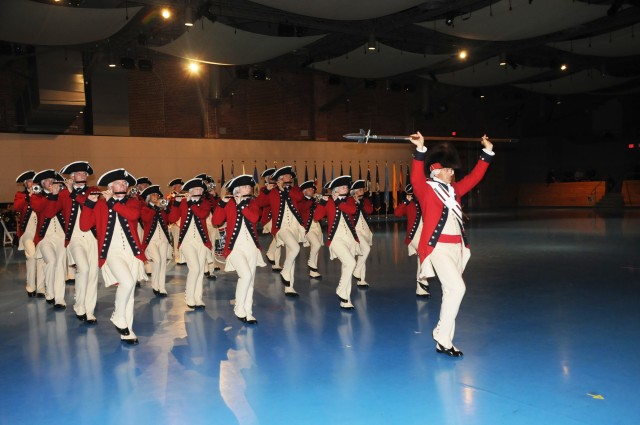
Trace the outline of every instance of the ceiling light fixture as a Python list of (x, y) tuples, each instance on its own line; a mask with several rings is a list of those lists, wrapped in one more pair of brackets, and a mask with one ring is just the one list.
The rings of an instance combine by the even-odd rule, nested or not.
[(161, 16), (166, 20), (168, 20), (172, 15), (171, 10), (167, 8), (163, 8), (161, 11)]
[(373, 51), (376, 50), (376, 40), (374, 35), (373, 33), (369, 35), (369, 38), (367, 44), (367, 50)]
[(560, 69), (560, 70), (564, 71), (568, 69), (568, 65), (566, 64), (561, 64)]
[(195, 74), (199, 73), (200, 69), (200, 64), (196, 62), (192, 61), (188, 63), (188, 69), (191, 73)]
[(185, 7), (184, 24), (184, 25), (188, 27), (192, 27), (193, 25), (193, 12), (191, 7), (189, 4)]
[(467, 52), (466, 50), (462, 50), (458, 53), (458, 57), (463, 60), (467, 58)]

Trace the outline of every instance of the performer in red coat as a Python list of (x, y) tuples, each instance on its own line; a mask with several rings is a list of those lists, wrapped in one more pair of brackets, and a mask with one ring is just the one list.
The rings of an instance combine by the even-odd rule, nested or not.
[[(220, 198), (216, 190), (216, 184), (212, 176), (205, 173), (201, 173), (194, 178), (201, 178), (205, 186), (205, 190), (203, 194), (203, 200), (209, 201), (210, 208), (210, 212), (205, 221), (207, 227), (207, 231), (211, 240), (213, 246), (215, 247), (216, 242), (220, 240), (221, 238), (220, 232), (217, 227), (213, 226), (211, 219), (218, 204)], [(208, 251), (204, 275), (209, 280), (216, 280), (217, 277), (215, 271), (220, 269), (221, 264), (216, 259), (214, 253), (214, 249)]]
[[(272, 239), (265, 254), (272, 267), (272, 272), (282, 272), (281, 259), (281, 251), (282, 247), (277, 245), (275, 236), (272, 235)], [(276, 184), (272, 177), (276, 170), (276, 168), (267, 168), (260, 174), (264, 179), (264, 186), (260, 189), (260, 193), (258, 197), (259, 203), (263, 198), (267, 197), (271, 190), (276, 189)], [(271, 233), (272, 227), (272, 212), (270, 204), (267, 202), (263, 202), (261, 209), (261, 216), (260, 223), (262, 226), (262, 233), (266, 234)]]
[(257, 198), (260, 207), (270, 206), (272, 214), (271, 231), (275, 238), (277, 246), (285, 246), (286, 251), (284, 264), (280, 275), (285, 288), (285, 296), (297, 297), (298, 293), (294, 289), (294, 279), (295, 260), (300, 250), (300, 243), (304, 242), (305, 233), (302, 224), (302, 218), (299, 212), (298, 202), (302, 199), (303, 195), (299, 187), (295, 186), (293, 181), (294, 173), (291, 166), (283, 166), (270, 177), (276, 181), (276, 187), (266, 196)]
[(66, 269), (65, 230), (64, 218), (62, 212), (62, 205), (59, 195), (63, 187), (63, 178), (51, 168), (40, 172), (35, 175), (33, 180), (35, 184), (41, 186), (41, 193), (31, 196), (31, 206), (36, 213), (38, 223), (34, 241), (36, 248), (36, 257), (43, 259), (46, 298), (48, 303), (53, 304), (55, 310), (62, 310), (66, 309), (65, 294), (65, 275)]
[(331, 195), (325, 204), (316, 209), (315, 218), (318, 222), (326, 216), (328, 223), (328, 230), (327, 245), (329, 249), (331, 260), (338, 258), (342, 264), (340, 280), (336, 292), (339, 299), (341, 309), (350, 310), (355, 309), (350, 300), (352, 285), (352, 276), (356, 266), (356, 256), (361, 254), (360, 245), (352, 218), (358, 210), (353, 197), (348, 196), (351, 176), (345, 175), (337, 177), (325, 185), (325, 189), (331, 190)]
[(228, 181), (225, 186), (227, 191), (234, 196), (219, 201), (219, 206), (214, 213), (212, 220), (213, 225), (219, 226), (226, 222), (227, 227), (223, 255), (226, 259), (225, 272), (236, 271), (238, 275), (238, 282), (236, 287), (234, 313), (240, 321), (250, 324), (258, 324), (252, 313), (255, 276), (257, 266), (267, 266), (262, 259), (257, 233), (256, 223), (261, 215), (256, 201), (250, 198), (255, 182), (250, 174), (245, 174)]
[(369, 224), (369, 216), (373, 211), (373, 206), (370, 200), (364, 196), (366, 185), (365, 180), (355, 180), (350, 187), (350, 194), (356, 203), (357, 209), (354, 219), (355, 227), (360, 243), (361, 255), (358, 256), (356, 267), (353, 274), (356, 279), (359, 288), (367, 288), (369, 285), (366, 280), (366, 262), (370, 253), (373, 240), (373, 234)]
[[(427, 260), (433, 267), (442, 285), (443, 296), (439, 321), (433, 332), (437, 352), (457, 357), (464, 354), (453, 345), (456, 317), (466, 288), (462, 276), (463, 271), (470, 256), (465, 237), (460, 199), (481, 181), (494, 156), (493, 145), (486, 136), (482, 136), (481, 143), (484, 148), (476, 165), (470, 173), (459, 181), (453, 183), (454, 169), (459, 166), (452, 153), (447, 151), (444, 145), (437, 147), (426, 163), (425, 159), (427, 150), (424, 144), (424, 137), (419, 133), (411, 135), (411, 141), (417, 148), (411, 170), (411, 182), (416, 197), (424, 214), (424, 225), (418, 248), (418, 253), (423, 264)], [(429, 170), (431, 179), (427, 180), (424, 170)], [(422, 272), (427, 269), (423, 265)]]
[(97, 301), (98, 279), (99, 270), (97, 241), (93, 233), (94, 229), (90, 231), (81, 231), (80, 226), (80, 216), (86, 199), (89, 193), (96, 193), (100, 190), (96, 187), (88, 187), (87, 182), (88, 176), (93, 175), (93, 170), (87, 161), (76, 161), (65, 166), (60, 170), (60, 174), (70, 175), (70, 179), (65, 180), (66, 190), (60, 193), (60, 197), (64, 219), (66, 224), (65, 241), (69, 266), (75, 265), (75, 281), (74, 310), (77, 318), (89, 324), (96, 324), (97, 320), (94, 314)]
[(318, 257), (319, 251), (323, 244), (323, 237), (322, 230), (318, 221), (314, 219), (314, 214), (318, 206), (318, 202), (315, 197), (315, 182), (312, 180), (301, 183), (300, 187), (304, 196), (299, 203), (299, 207), (302, 218), (305, 231), (305, 241), (302, 246), (310, 248), (309, 255), (309, 259), (307, 263), (309, 270), (309, 276), (313, 279), (319, 279), (322, 277), (318, 270)]
[(133, 330), (135, 284), (137, 280), (147, 280), (143, 264), (146, 260), (137, 232), (137, 227), (140, 216), (140, 202), (126, 195), (128, 187), (135, 184), (135, 178), (122, 168), (107, 171), (98, 179), (97, 186), (108, 186), (99, 199), (97, 194), (89, 194), (86, 199), (80, 217), (80, 229), (86, 232), (95, 227), (98, 241), (98, 261), (106, 286), (118, 285), (115, 298), (115, 309), (110, 319), (121, 336), (121, 340), (128, 344), (138, 344), (138, 339)]
[(207, 258), (212, 248), (211, 240), (207, 229), (206, 220), (211, 210), (210, 202), (201, 198), (206, 187), (202, 179), (195, 178), (186, 182), (183, 186), (183, 190), (188, 192), (186, 198), (176, 197), (169, 215), (169, 221), (174, 223), (180, 220), (181, 226), (179, 238), (179, 248), (181, 255), (186, 261), (188, 268), (185, 293), (186, 304), (190, 308), (204, 309), (205, 305), (203, 301), (203, 281)]
[(163, 195), (158, 185), (151, 185), (141, 192), (141, 197), (146, 201), (141, 210), (141, 219), (143, 224), (144, 232), (142, 243), (145, 255), (149, 260), (151, 271), (151, 284), (153, 292), (156, 296), (163, 297), (167, 297), (166, 284), (166, 269), (167, 259), (171, 248), (169, 242), (170, 239), (168, 225), (169, 223), (168, 214), (171, 208), (169, 201), (163, 198)]
[(23, 190), (16, 192), (13, 206), (19, 217), (16, 232), (19, 241), (18, 250), (24, 250), (26, 259), (26, 290), (28, 297), (34, 297), (45, 298), (43, 259), (36, 259), (36, 248), (34, 241), (37, 225), (37, 215), (33, 211), (31, 204), (31, 198), (33, 195), (33, 179), (36, 173), (32, 170), (23, 172), (16, 180), (16, 183), (21, 183), (23, 186)]
[[(176, 265), (184, 265), (185, 263), (183, 258), (182, 260), (179, 251), (179, 243), (180, 223), (179, 221), (175, 223), (171, 223), (169, 227), (169, 231), (171, 236), (171, 242), (173, 249), (173, 258)], [(170, 187), (171, 191), (166, 198), (170, 202), (168, 203), (173, 203), (174, 198), (181, 194), (184, 181), (180, 178), (175, 178), (169, 182), (168, 187)]]
[(430, 264), (427, 261), (425, 264), (429, 270), (425, 273), (425, 277), (421, 273), (421, 263), (420, 258), (417, 254), (418, 246), (423, 227), (422, 212), (419, 204), (413, 196), (413, 188), (410, 183), (405, 186), (405, 192), (406, 198), (398, 205), (394, 211), (395, 217), (407, 217), (407, 228), (404, 242), (408, 247), (408, 256), (416, 255), (417, 265), (416, 282), (417, 280), (416, 293), (416, 297), (426, 298), (430, 297), (428, 278), (434, 277), (435, 275)]

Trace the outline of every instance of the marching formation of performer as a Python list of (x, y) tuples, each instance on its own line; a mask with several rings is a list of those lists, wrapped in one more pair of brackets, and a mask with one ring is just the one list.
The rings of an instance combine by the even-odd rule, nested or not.
[(202, 198), (206, 187), (202, 179), (195, 178), (186, 182), (183, 186), (183, 191), (187, 192), (185, 197), (176, 197), (173, 202), (172, 208), (169, 215), (169, 221), (174, 223), (180, 220), (179, 246), (180, 254), (186, 261), (188, 269), (185, 292), (185, 300), (188, 307), (194, 309), (205, 309), (203, 298), (203, 280), (208, 257), (213, 247), (211, 242), (206, 223), (207, 218), (211, 212), (212, 207), (208, 200)]
[[(178, 177), (169, 182), (170, 193), (165, 197), (160, 188), (147, 177), (136, 179), (124, 168), (113, 169), (103, 174), (93, 187), (87, 181), (95, 173), (87, 161), (74, 161), (59, 170), (25, 171), (15, 179), (24, 188), (15, 194), (14, 209), (20, 216), (17, 224), (18, 248), (26, 253), (26, 290), (28, 297), (44, 298), (56, 310), (65, 310), (65, 274), (68, 266), (75, 270), (74, 312), (77, 319), (88, 324), (96, 324), (99, 271), (106, 286), (117, 285), (114, 310), (110, 319), (125, 344), (138, 344), (138, 338), (133, 329), (135, 288), (138, 281), (147, 279), (146, 266), (150, 275), (153, 294), (160, 299), (169, 296), (166, 286), (167, 264), (171, 258), (188, 267), (184, 295), (187, 308), (201, 310), (205, 308), (203, 282), (205, 275), (212, 281), (219, 266), (238, 275), (233, 313), (245, 326), (259, 323), (253, 313), (257, 267), (264, 267), (258, 228), (274, 238), (265, 254), (284, 285), (284, 296), (299, 297), (295, 289), (295, 267), (301, 243), (310, 250), (307, 262), (310, 282), (320, 282), (319, 257), (325, 239), (320, 223), (327, 221), (326, 243), (330, 260), (339, 259), (341, 272), (335, 291), (342, 311), (355, 309), (351, 296), (354, 277), (359, 288), (370, 287), (366, 275), (368, 258), (373, 244), (373, 233), (369, 218), (373, 211), (372, 201), (367, 195), (367, 182), (343, 174), (324, 185), (326, 195), (316, 195), (316, 180), (308, 180), (296, 186), (294, 167), (268, 168), (260, 175), (265, 181), (256, 198), (253, 194), (257, 182), (250, 173), (233, 177), (222, 186), (227, 195), (220, 199), (213, 178), (204, 172), (185, 182)], [(429, 298), (431, 279), (442, 284), (442, 299), (439, 320), (432, 334), (438, 353), (458, 358), (464, 354), (453, 343), (457, 315), (466, 289), (462, 275), (470, 256), (460, 200), (482, 180), (494, 156), (493, 145), (485, 135), (481, 140), (483, 149), (476, 165), (466, 177), (457, 181), (454, 177), (460, 162), (454, 149), (448, 145), (437, 145), (427, 153), (423, 135), (417, 133), (404, 138), (417, 147), (411, 169), (411, 183), (404, 188), (405, 198), (394, 210), (396, 217), (407, 217), (405, 242), (410, 257), (417, 254), (416, 297)], [(284, 261), (280, 267), (280, 250), (285, 247)]]
[(405, 195), (405, 199), (398, 205), (394, 211), (394, 215), (398, 217), (407, 217), (407, 229), (404, 242), (408, 247), (408, 256), (416, 255), (417, 263), (416, 282), (416, 296), (422, 298), (430, 298), (428, 278), (435, 276), (431, 266), (428, 262), (424, 264), (428, 269), (423, 276), (421, 272), (421, 262), (417, 252), (423, 226), (422, 211), (419, 204), (413, 196), (413, 186), (409, 183), (404, 187)]
[[(411, 172), (411, 184), (423, 214), (424, 225), (418, 248), (421, 264), (421, 273), (426, 276), (427, 269), (426, 262), (432, 266), (441, 282), (443, 295), (439, 321), (433, 332), (437, 352), (456, 357), (464, 354), (453, 345), (455, 330), (455, 320), (466, 289), (462, 275), (470, 255), (464, 229), (460, 198), (476, 186), (484, 176), (494, 155), (492, 142), (484, 135), (481, 141), (483, 148), (480, 158), (472, 171), (460, 181), (453, 181), (454, 169), (459, 167), (459, 161), (454, 152), (445, 145), (437, 146), (427, 160), (427, 150), (424, 144), (424, 138), (420, 133), (412, 134), (410, 140), (416, 147)], [(430, 179), (425, 178), (428, 170)]]
[(357, 264), (356, 256), (361, 254), (361, 247), (352, 217), (357, 213), (357, 207), (354, 199), (348, 195), (352, 176), (344, 175), (336, 178), (326, 184), (325, 189), (330, 190), (331, 195), (324, 206), (318, 209), (316, 216), (317, 221), (326, 216), (328, 224), (327, 244), (330, 254), (330, 259), (338, 258), (342, 265), (340, 278), (336, 292), (342, 309), (350, 310), (355, 308), (351, 302), (352, 276)]
[(120, 168), (106, 172), (98, 180), (97, 185), (109, 187), (105, 192), (88, 194), (80, 218), (80, 230), (87, 232), (95, 227), (98, 243), (98, 261), (106, 287), (117, 284), (114, 312), (111, 317), (111, 321), (121, 336), (121, 340), (129, 344), (138, 344), (138, 339), (133, 330), (134, 306), (134, 293), (137, 280), (147, 280), (144, 270), (145, 256), (138, 236), (137, 229), (141, 209), (139, 201), (127, 195), (128, 187), (135, 184), (136, 179), (124, 169)]
[(261, 195), (258, 199), (259, 205), (264, 208), (270, 206), (272, 212), (271, 231), (276, 240), (276, 246), (285, 246), (285, 260), (280, 275), (285, 288), (285, 296), (297, 297), (298, 293), (294, 289), (295, 275), (294, 277), (295, 262), (300, 250), (300, 243), (304, 242), (305, 233), (302, 224), (302, 218), (299, 212), (298, 202), (303, 198), (300, 188), (294, 185), (294, 173), (291, 166), (284, 166), (275, 171), (271, 178), (276, 181), (276, 187), (266, 195)]
[(156, 296), (163, 297), (167, 296), (165, 281), (166, 281), (166, 271), (167, 259), (170, 254), (171, 247), (169, 242), (170, 238), (168, 227), (169, 222), (168, 217), (171, 206), (168, 200), (164, 199), (161, 191), (158, 185), (150, 185), (139, 194), (146, 201), (141, 210), (141, 215), (142, 225), (144, 229), (144, 235), (141, 242), (146, 256), (151, 266), (151, 284), (153, 292)]
[(373, 206), (370, 200), (364, 197), (364, 190), (367, 183), (363, 180), (357, 180), (350, 185), (350, 194), (356, 203), (357, 209), (355, 216), (354, 222), (360, 245), (361, 253), (358, 257), (355, 269), (353, 275), (356, 279), (358, 288), (365, 288), (369, 286), (365, 279), (366, 271), (366, 262), (369, 256), (373, 242), (373, 234), (368, 222), (368, 217), (373, 211)]
[(257, 324), (257, 320), (253, 315), (253, 297), (256, 267), (263, 267), (267, 265), (262, 258), (256, 225), (260, 217), (260, 212), (257, 202), (251, 196), (255, 182), (251, 175), (245, 174), (236, 177), (228, 181), (225, 187), (233, 196), (219, 201), (219, 206), (212, 217), (212, 223), (217, 226), (226, 223), (227, 227), (223, 255), (226, 259), (225, 272), (236, 271), (238, 275), (238, 280), (236, 288), (234, 313), (240, 321), (250, 324)]
[(310, 248), (309, 257), (307, 264), (309, 269), (309, 276), (313, 279), (319, 279), (322, 277), (318, 270), (318, 255), (323, 243), (323, 239), (322, 230), (319, 222), (314, 216), (316, 210), (318, 206), (318, 201), (315, 196), (315, 183), (312, 179), (302, 183), (300, 186), (304, 196), (299, 203), (300, 212), (303, 220), (303, 224), (305, 232), (305, 241), (302, 246)]
[(94, 313), (97, 301), (99, 267), (98, 266), (98, 248), (97, 241), (91, 230), (83, 232), (80, 226), (80, 215), (88, 194), (99, 191), (98, 187), (88, 187), (87, 182), (87, 177), (93, 174), (93, 168), (85, 161), (76, 161), (67, 165), (60, 170), (60, 174), (70, 175), (71, 180), (65, 180), (66, 190), (62, 191), (59, 196), (62, 203), (63, 216), (66, 223), (65, 242), (67, 249), (67, 257), (69, 265), (75, 266), (75, 281), (74, 310), (77, 318), (90, 324), (96, 324), (97, 320)]
[(16, 180), (16, 183), (23, 183), (24, 190), (16, 192), (13, 205), (14, 209), (19, 215), (16, 232), (19, 241), (17, 249), (25, 252), (26, 262), (26, 290), (28, 297), (34, 297), (45, 298), (44, 275), (43, 264), (42, 259), (37, 258), (34, 240), (37, 227), (37, 215), (33, 210), (31, 204), (31, 198), (34, 192), (33, 188), (34, 184), (33, 179), (36, 173), (32, 170), (23, 172)]

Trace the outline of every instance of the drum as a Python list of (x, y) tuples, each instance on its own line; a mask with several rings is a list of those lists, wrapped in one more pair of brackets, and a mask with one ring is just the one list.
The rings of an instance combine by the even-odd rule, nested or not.
[(224, 264), (226, 261), (225, 257), (223, 256), (223, 252), (225, 247), (226, 239), (226, 224), (221, 225), (223, 226), (218, 227), (218, 236), (214, 242), (214, 255), (217, 262)]

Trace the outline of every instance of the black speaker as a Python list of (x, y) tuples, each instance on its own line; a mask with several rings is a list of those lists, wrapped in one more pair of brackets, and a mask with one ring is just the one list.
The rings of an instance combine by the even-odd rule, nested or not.
[(135, 63), (134, 59), (128, 57), (124, 57), (120, 59), (120, 64), (123, 69), (132, 70), (130, 69), (135, 69)]

